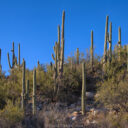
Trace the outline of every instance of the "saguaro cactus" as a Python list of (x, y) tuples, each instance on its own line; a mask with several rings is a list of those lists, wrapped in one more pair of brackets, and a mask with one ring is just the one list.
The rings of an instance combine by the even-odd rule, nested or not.
[(10, 69), (12, 69), (16, 66), (20, 66), (20, 43), (18, 46), (18, 65), (17, 62), (17, 57), (15, 56), (14, 45), (14, 41), (12, 44), (12, 51), (11, 49), (12, 55), (12, 64), (11, 66), (10, 60), (9, 53), (7, 54), (8, 58), (8, 61)]
[(34, 116), (36, 113), (36, 69), (34, 69), (33, 74), (33, 97), (32, 102), (33, 100), (33, 105), (32, 103), (33, 107), (32, 105), (33, 111), (32, 112)]
[(79, 64), (79, 59), (80, 53), (79, 52), (79, 48), (77, 48), (76, 55), (76, 60), (78, 66)]
[(63, 71), (64, 57), (64, 29), (65, 15), (65, 11), (63, 11), (62, 20), (62, 25), (61, 38), (61, 48), (60, 61), (59, 73), (60, 79), (62, 77)]
[(127, 73), (128, 71), (128, 44), (127, 46)]
[(107, 47), (108, 33), (108, 16), (106, 17), (106, 21), (105, 34), (105, 39), (104, 46), (104, 50), (103, 63), (103, 71), (107, 70), (106, 69), (107, 57)]
[(112, 22), (110, 22), (109, 33), (109, 65), (111, 63), (112, 59)]
[(0, 71), (2, 71), (2, 67), (1, 60), (1, 48), (0, 50)]
[(86, 82), (85, 69), (85, 63), (82, 63), (82, 90), (81, 99), (81, 103), (82, 115), (84, 115), (86, 110)]
[(20, 68), (20, 44), (18, 44), (18, 65)]
[(26, 91), (26, 99), (28, 102), (29, 96), (29, 80), (27, 80)]
[(121, 28), (119, 26), (118, 31), (118, 49), (119, 61), (121, 60)]
[(22, 98), (22, 107), (24, 110), (25, 104), (25, 60), (23, 58), (23, 62), (22, 73), (22, 96), (21, 94)]
[(58, 26), (58, 42), (56, 42), (54, 48), (53, 46), (55, 57), (54, 56), (52, 53), (52, 57), (55, 62), (55, 67), (54, 65), (55, 73), (56, 75), (57, 73), (56, 77), (57, 79), (58, 74), (61, 79), (63, 72), (64, 57), (64, 25), (65, 17), (65, 13), (63, 10), (62, 20), (62, 24), (61, 39), (61, 46), (60, 43), (60, 26)]
[(91, 43), (90, 56), (91, 54), (90, 59), (91, 71), (93, 71), (93, 58), (94, 60), (93, 55), (93, 31), (91, 31)]

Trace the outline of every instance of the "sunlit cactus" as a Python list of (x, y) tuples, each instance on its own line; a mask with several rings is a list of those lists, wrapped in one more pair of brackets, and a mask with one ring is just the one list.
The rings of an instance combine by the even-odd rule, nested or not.
[(94, 59), (93, 61), (94, 58), (93, 53), (94, 53), (93, 49), (94, 51), (93, 46), (93, 31), (91, 31), (91, 44), (90, 55), (90, 59), (91, 71), (93, 71), (93, 65), (94, 61), (93, 63)]
[(64, 25), (65, 17), (65, 13), (63, 10), (62, 20), (62, 24), (61, 39), (61, 44), (60, 41), (60, 26), (58, 26), (58, 42), (56, 42), (54, 48), (53, 46), (54, 52), (54, 54), (52, 54), (52, 57), (55, 62), (54, 68), (55, 74), (55, 78), (57, 78), (58, 74), (61, 79), (63, 72), (64, 57)]
[(20, 68), (20, 44), (18, 44), (18, 65)]
[(106, 67), (107, 59), (107, 48), (108, 34), (108, 19), (109, 17), (107, 15), (106, 20), (105, 33), (105, 39), (104, 46), (104, 50), (103, 63), (103, 71), (106, 71)]
[(34, 69), (33, 74), (33, 90), (32, 103), (32, 112), (34, 116), (36, 113), (36, 69)]
[(109, 65), (111, 63), (112, 59), (112, 22), (110, 22), (109, 33)]
[(2, 71), (2, 67), (1, 60), (1, 48), (0, 50), (0, 71)]
[(86, 78), (85, 74), (86, 76), (85, 71), (85, 63), (82, 63), (82, 88), (81, 101), (81, 105), (82, 115), (84, 115), (86, 110)]
[(9, 53), (7, 54), (8, 60), (9, 68), (12, 69), (17, 66), (21, 67), (20, 66), (20, 43), (18, 46), (18, 65), (17, 62), (17, 57), (15, 56), (14, 43), (13, 41), (12, 46), (12, 51), (11, 49), (12, 55), (12, 66), (10, 60)]
[(79, 48), (77, 48), (76, 55), (76, 62), (78, 66), (79, 64), (79, 59), (80, 53), (79, 52)]
[(120, 58), (118, 58), (120, 62), (121, 58), (121, 28), (119, 26), (118, 31), (118, 57)]
[(21, 97), (22, 95), (22, 107), (24, 110), (25, 104), (25, 60), (23, 58), (23, 62), (22, 73), (22, 92)]

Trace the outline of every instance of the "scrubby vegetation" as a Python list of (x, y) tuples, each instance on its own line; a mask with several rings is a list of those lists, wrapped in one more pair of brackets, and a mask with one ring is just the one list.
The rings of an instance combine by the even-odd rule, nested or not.
[[(80, 52), (78, 47), (74, 56), (69, 56), (68, 58), (64, 58), (64, 26), (65, 12), (63, 12), (62, 21), (62, 34), (60, 40), (60, 28), (58, 25), (58, 42), (55, 43), (54, 50), (54, 54), (52, 55), (54, 62), (54, 64), (51, 63), (47, 65), (40, 64), (38, 60), (37, 67), (35, 67), (33, 71), (25, 68), (25, 59), (21, 65), (20, 62), (20, 44), (19, 49), (18, 64), (17, 62), (17, 58), (15, 55), (14, 46), (13, 42), (12, 59), (12, 64), (10, 64), (9, 53), (8, 58), (10, 70), (10, 75), (6, 76), (4, 72), (2, 71), (1, 60), (0, 61), (0, 116), (0, 128), (40, 128), (44, 127), (47, 128), (56, 127), (60, 128), (65, 127), (77, 127), (112, 128), (119, 127), (123, 128), (128, 127), (128, 83), (128, 60), (125, 58), (128, 58), (128, 47), (121, 45), (121, 31), (119, 27), (119, 40), (118, 45), (115, 46), (114, 50), (112, 50), (112, 25), (110, 22), (110, 28), (108, 34), (108, 16), (106, 19), (105, 42), (104, 53), (103, 57), (101, 56), (94, 55), (93, 42), (93, 31), (91, 31), (91, 46), (86, 55)], [(92, 96), (87, 96), (89, 95), (85, 93), (90, 91)], [(81, 99), (82, 101), (83, 108), (81, 113)], [(109, 43), (109, 50), (107, 50), (107, 43)], [(83, 63), (85, 70), (81, 67)], [(0, 57), (1, 55), (1, 49), (0, 51)], [(83, 95), (81, 96), (81, 91)], [(85, 76), (81, 75), (84, 74)]]

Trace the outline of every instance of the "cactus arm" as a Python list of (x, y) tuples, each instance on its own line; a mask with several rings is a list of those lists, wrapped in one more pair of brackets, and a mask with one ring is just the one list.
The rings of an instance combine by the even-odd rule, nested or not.
[(52, 59), (55, 60), (55, 58), (53, 54), (52, 55)]
[(11, 67), (10, 61), (9, 52), (7, 55), (8, 59), (8, 63), (11, 70), (12, 69), (12, 65)]

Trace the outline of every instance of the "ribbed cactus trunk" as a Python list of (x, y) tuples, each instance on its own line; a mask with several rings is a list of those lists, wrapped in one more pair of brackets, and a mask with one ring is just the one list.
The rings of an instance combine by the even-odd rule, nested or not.
[(118, 56), (120, 62), (121, 59), (121, 28), (119, 26), (118, 31)]
[(26, 99), (28, 103), (29, 95), (29, 80), (27, 80), (26, 91)]
[(60, 78), (62, 78), (63, 72), (64, 58), (64, 29), (65, 15), (65, 11), (63, 11), (62, 20), (62, 25), (61, 38), (61, 48), (60, 61), (59, 74)]
[(85, 69), (85, 63), (82, 63), (82, 88), (81, 101), (81, 105), (82, 115), (84, 115), (86, 110), (86, 82)]
[(109, 34), (109, 65), (111, 63), (112, 59), (112, 23), (110, 21)]
[(32, 112), (34, 116), (36, 113), (36, 69), (34, 69), (33, 74), (33, 96), (32, 101), (33, 105), (32, 103), (32, 110), (33, 108)]
[(12, 51), (11, 49), (12, 53), (12, 67), (14, 67), (15, 63), (15, 56), (14, 45), (14, 41), (12, 44)]
[(106, 17), (106, 21), (105, 34), (105, 39), (104, 46), (104, 50), (103, 63), (103, 71), (105, 72), (106, 71), (107, 57), (107, 47), (108, 33), (108, 16)]
[(2, 71), (2, 67), (1, 60), (1, 48), (0, 50), (0, 71)]
[(25, 60), (23, 58), (23, 62), (22, 73), (22, 107), (24, 110), (25, 104)]
[(20, 68), (20, 43), (18, 46), (18, 65)]
[(77, 48), (76, 55), (76, 62), (78, 66), (79, 64), (79, 59), (80, 53), (79, 52), (79, 48)]
[(127, 46), (127, 73), (128, 71), (128, 44)]
[(94, 61), (93, 58), (94, 60), (93, 52), (94, 48), (93, 50), (93, 31), (91, 31), (91, 44), (90, 55), (90, 59), (91, 71), (93, 71), (93, 65)]
[(55, 69), (54, 67), (55, 73), (55, 79), (57, 78), (58, 72), (57, 74), (58, 69), (57, 56), (57, 46), (58, 48), (57, 43), (56, 41), (55, 46)]

